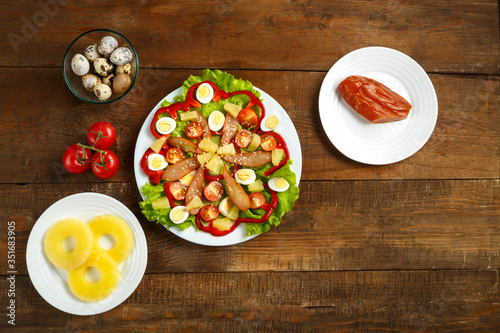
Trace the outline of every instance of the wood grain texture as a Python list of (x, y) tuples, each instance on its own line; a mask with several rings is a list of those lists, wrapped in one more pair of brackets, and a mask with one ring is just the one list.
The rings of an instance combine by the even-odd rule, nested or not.
[[(492, 332), (500, 330), (500, 295), (498, 289), (497, 271), (454, 271), (426, 270), (389, 272), (380, 271), (300, 272), (285, 272), (166, 274), (147, 274), (132, 295), (121, 305), (103, 315), (89, 316), (73, 316), (55, 309), (39, 296), (27, 277), (18, 277), (16, 284), (19, 292), (16, 298), (18, 308), (16, 326), (22, 332), (43, 329), (77, 332), (119, 332), (131, 330), (141, 332), (157, 330), (175, 332), (219, 331), (230, 332), (334, 332), (357, 331), (399, 331), (412, 332), (435, 331), (469, 331)], [(0, 290), (4, 295), (9, 287), (6, 279), (0, 279)], [(0, 322), (0, 328), (5, 330), (8, 326), (5, 320)]]
[(325, 71), (343, 55), (358, 48), (376, 45), (394, 48), (412, 56), (427, 72), (500, 74), (498, 15), (498, 2), (494, 0), (466, 2), (451, 6), (450, 2), (429, 0), (416, 2), (405, 0), (381, 1), (290, 1), (276, 0), (263, 2), (256, 6), (254, 1), (230, 1), (226, 0), (169, 2), (159, 1), (111, 1), (101, 2), (93, 0), (74, 2), (58, 0), (45, 0), (35, 4), (20, 4), (16, 2), (3, 2), (0, 17), (0, 47), (3, 51), (0, 56), (0, 66), (41, 66), (60, 67), (67, 47), (78, 35), (93, 28), (106, 27), (121, 33), (129, 39), (138, 51), (141, 66), (149, 68), (199, 68), (256, 69)]
[[(420, 151), (402, 162), (383, 166), (371, 166), (355, 162), (340, 154), (327, 138), (319, 118), (318, 103), (319, 90), (325, 73), (307, 72), (230, 71), (237, 77), (249, 80), (275, 98), (286, 110), (294, 123), (300, 140), (303, 157), (302, 180), (393, 179), (471, 179), (498, 178), (500, 171), (500, 95), (499, 78), (495, 76), (472, 76), (430, 75), (438, 95), (439, 107), (439, 117), (433, 135)], [(4, 136), (4, 158), (0, 160), (0, 183), (37, 183), (71, 181), (97, 181), (92, 174), (73, 175), (66, 172), (61, 163), (62, 155), (67, 146), (80, 142), (85, 143), (87, 130), (93, 122), (105, 120), (115, 124), (118, 134), (117, 142), (112, 148), (120, 158), (120, 167), (117, 175), (108, 181), (117, 182), (133, 180), (133, 155), (138, 134), (142, 124), (153, 107), (169, 93), (179, 87), (189, 75), (202, 73), (195, 70), (141, 70), (137, 84), (128, 96), (111, 105), (92, 105), (84, 103), (71, 94), (63, 81), (61, 69), (3, 68), (0, 72), (0, 97), (9, 108), (3, 111), (0, 131)], [(43, 85), (38, 84), (41, 77), (44, 81)]]
[[(96, 192), (109, 195), (124, 203), (138, 218), (145, 232), (148, 246), (147, 273), (286, 271), (377, 270), (420, 269), (498, 269), (500, 265), (500, 253), (497, 245), (500, 241), (500, 182), (496, 180), (472, 181), (427, 181), (305, 182), (300, 185), (301, 194), (295, 206), (285, 217), (281, 225), (247, 242), (229, 247), (204, 247), (186, 241), (172, 234), (156, 223), (147, 221), (142, 215), (138, 206), (139, 194), (136, 184), (98, 183), (74, 184), (68, 183), (32, 185), (0, 185), (5, 200), (0, 204), (0, 218), (5, 221), (16, 221), (18, 272), (26, 274), (24, 256), (28, 236), (35, 222), (45, 209), (62, 197), (79, 192)], [(6, 241), (1, 241), (0, 252), (7, 252)], [(0, 262), (0, 272), (8, 270), (5, 262)]]

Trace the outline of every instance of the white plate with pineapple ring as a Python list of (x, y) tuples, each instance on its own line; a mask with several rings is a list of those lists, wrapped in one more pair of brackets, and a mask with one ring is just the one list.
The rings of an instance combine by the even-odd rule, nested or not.
[[(116, 307), (128, 298), (134, 291), (142, 279), (147, 265), (147, 245), (145, 235), (139, 222), (135, 216), (127, 207), (117, 200), (104, 194), (94, 193), (79, 193), (64, 198), (54, 203), (39, 217), (30, 234), (27, 245), (26, 260), (29, 276), (36, 290), (49, 304), (62, 311), (76, 315), (92, 315), (102, 313)], [(86, 302), (73, 295), (67, 283), (67, 271), (56, 268), (48, 259), (44, 252), (43, 240), (48, 229), (56, 222), (64, 218), (77, 218), (88, 223), (92, 218), (105, 214), (110, 214), (118, 216), (126, 222), (132, 231), (134, 239), (133, 248), (128, 258), (118, 265), (120, 273), (120, 279), (117, 287), (110, 296), (100, 301), (94, 302)]]

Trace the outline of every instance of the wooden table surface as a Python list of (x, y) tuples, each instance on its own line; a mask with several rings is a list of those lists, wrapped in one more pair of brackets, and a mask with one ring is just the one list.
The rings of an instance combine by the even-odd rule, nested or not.
[[(0, 1), (0, 99), (1, 103), (0, 218), (1, 329), (11, 328), (8, 306), (14, 301), (16, 330), (87, 331), (266, 332), (399, 331), (493, 332), (500, 330), (499, 268), (500, 264), (500, 61), (498, 1), (406, 1), (238, 1), (38, 1)], [(190, 74), (200, 74), (204, 68), (221, 69), (248, 80), (275, 98), (286, 109), (299, 135), (303, 157), (299, 199), (278, 227), (247, 242), (227, 247), (207, 247), (188, 242), (143, 217), (138, 204), (141, 198), (134, 179), (133, 153), (139, 130), (149, 112), (167, 94), (177, 88)], [(147, 273), (131, 296), (115, 308), (101, 315), (73, 316), (54, 308), (39, 295), (28, 275), (25, 256), (28, 237), (41, 214), (57, 200), (79, 192), (99, 192), (117, 199), (127, 206), (139, 220), (148, 241)], [(399, 50), (416, 60), (428, 74), (436, 90), (439, 107), (438, 121), (430, 139), (417, 153), (398, 163), (376, 166), (357, 163), (342, 155), (329, 141), (320, 122), (318, 106), (319, 90), (329, 68), (345, 54), (366, 46), (382, 46)], [(84, 31), (103, 27), (122, 33), (134, 44), (140, 60), (139, 78), (131, 92), (119, 102), (106, 105), (89, 105), (76, 98), (65, 85), (62, 73), (62, 59), (70, 42)], [(65, 172), (60, 161), (66, 146), (84, 141), (87, 128), (96, 121), (111, 121), (119, 134), (114, 149), (121, 161), (117, 175), (104, 181), (89, 173), (76, 175)], [(8, 265), (8, 224), (15, 222), (15, 274)]]

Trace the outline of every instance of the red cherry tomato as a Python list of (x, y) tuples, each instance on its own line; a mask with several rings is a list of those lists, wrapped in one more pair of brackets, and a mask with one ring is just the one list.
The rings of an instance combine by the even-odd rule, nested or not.
[(92, 171), (97, 177), (105, 179), (113, 176), (117, 172), (119, 165), (119, 160), (115, 153), (111, 151), (107, 150), (103, 150), (105, 153), (95, 152), (92, 157), (92, 163), (91, 167)]
[(90, 145), (98, 149), (107, 149), (111, 147), (114, 143), (116, 139), (116, 131), (114, 127), (108, 122), (101, 121), (96, 123), (91, 126), (87, 133), (87, 140)]
[(89, 149), (82, 149), (78, 144), (73, 144), (66, 149), (63, 154), (62, 162), (66, 170), (71, 173), (75, 174), (79, 174), (85, 172), (90, 169), (91, 165), (92, 151)]
[(176, 200), (183, 200), (185, 199), (186, 191), (186, 186), (182, 183), (178, 181), (171, 183), (169, 188), (173, 198)]
[(249, 128), (253, 126), (257, 125), (258, 120), (258, 116), (254, 110), (249, 108), (246, 108), (241, 110), (238, 114), (238, 119), (241, 124), (246, 127)]
[(201, 218), (205, 221), (209, 222), (215, 220), (219, 215), (219, 208), (212, 204), (210, 204), (201, 208), (200, 213)]
[(249, 130), (243, 129), (239, 131), (238, 132), (235, 137), (235, 142), (237, 145), (238, 146), (242, 148), (246, 148), (249, 144), (252, 138), (252, 134)]
[(192, 139), (200, 137), (203, 133), (203, 126), (198, 122), (192, 122), (186, 126), (185, 132), (188, 137)]
[(204, 192), (204, 194), (206, 199), (213, 202), (219, 200), (222, 196), (224, 192), (224, 189), (222, 184), (218, 181), (212, 181), (205, 187)]
[(277, 145), (277, 141), (275, 137), (272, 134), (266, 133), (261, 136), (261, 141), (260, 145), (262, 149), (266, 151), (270, 151), (274, 149)]
[(171, 148), (167, 151), (166, 155), (166, 159), (168, 163), (173, 164), (179, 162), (185, 158), (184, 152), (181, 149), (177, 148)]
[(258, 192), (254, 192), (250, 194), (249, 193), (250, 204), (250, 208), (255, 209), (259, 208), (263, 206), (265, 202), (265, 197), (262, 193)]

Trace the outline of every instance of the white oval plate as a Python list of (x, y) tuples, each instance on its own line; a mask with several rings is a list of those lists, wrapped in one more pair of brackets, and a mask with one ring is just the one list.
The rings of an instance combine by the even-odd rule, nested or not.
[[(63, 198), (52, 205), (42, 214), (33, 227), (28, 240), (26, 254), (26, 261), (29, 275), (32, 282), (38, 292), (46, 301), (59, 310), (76, 315), (93, 315), (107, 311), (119, 305), (131, 295), (142, 279), (147, 265), (147, 244), (143, 230), (136, 217), (127, 207), (117, 200), (103, 194), (95, 193), (79, 193)], [(96, 302), (86, 302), (74, 296), (69, 288), (67, 281), (67, 271), (56, 268), (47, 258), (44, 252), (43, 240), (48, 229), (56, 222), (64, 218), (77, 218), (88, 223), (92, 218), (104, 214), (113, 214), (127, 222), (134, 236), (134, 243), (133, 250), (125, 261), (119, 264), (120, 278), (118, 286), (110, 296), (103, 300)]]
[[(327, 74), (322, 84), (319, 96), (319, 112), (322, 125), (329, 139), (342, 154), (358, 162), (375, 165), (391, 164), (402, 160), (412, 155), (422, 147), (430, 137), (436, 124), (438, 112), (438, 104), (436, 94), (431, 81), (426, 73), (418, 63), (403, 53), (389, 48), (379, 47), (368, 47), (356, 50), (344, 56), (333, 65)], [(389, 123), (372, 123), (354, 111), (342, 98), (336, 89), (342, 80), (351, 75), (361, 75), (377, 80), (402, 96), (412, 104), (412, 108), (407, 119)]]
[[(274, 114), (279, 117), (280, 122), (276, 130), (283, 138), (287, 144), (290, 152), (290, 157), (293, 162), (291, 169), (296, 174), (297, 186), (299, 185), (302, 167), (302, 159), (301, 148), (299, 138), (291, 119), (281, 105), (264, 91), (254, 87), (261, 95), (266, 111), (266, 115)], [(191, 242), (202, 245), (213, 246), (225, 246), (237, 244), (252, 239), (258, 235), (246, 236), (245, 224), (241, 224), (231, 233), (225, 236), (217, 237), (202, 231), (196, 231), (194, 227), (190, 227), (182, 231), (178, 228), (172, 227), (168, 230), (180, 237)], [(140, 193), (142, 188), (149, 180), (142, 170), (140, 164), (141, 159), (145, 152), (155, 140), (150, 131), (150, 124), (153, 119), (155, 113), (161, 106), (161, 104), (165, 99), (172, 102), (174, 97), (183, 93), (183, 88), (181, 87), (166, 96), (155, 106), (146, 119), (140, 131), (137, 141), (134, 156), (134, 168), (137, 185)], [(142, 198), (146, 200), (146, 197), (141, 194)]]

